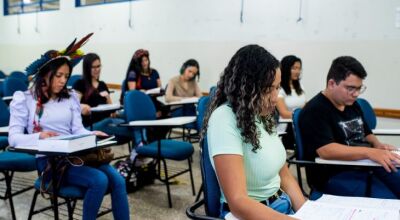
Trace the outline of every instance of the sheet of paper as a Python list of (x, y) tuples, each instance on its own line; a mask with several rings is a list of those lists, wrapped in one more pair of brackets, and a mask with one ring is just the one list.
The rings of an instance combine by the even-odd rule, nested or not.
[(293, 217), (306, 220), (362, 220), (390, 220), (388, 219), (399, 220), (399, 209), (394, 210), (382, 209), (360, 208), (356, 207), (336, 205), (322, 202), (312, 201), (307, 201), (297, 213)]
[(340, 204), (346, 206), (356, 206), (362, 208), (388, 209), (399, 209), (400, 211), (400, 200), (396, 199), (379, 199), (375, 198), (357, 197), (349, 197), (339, 196), (324, 194), (322, 197), (317, 200), (319, 202), (331, 204)]

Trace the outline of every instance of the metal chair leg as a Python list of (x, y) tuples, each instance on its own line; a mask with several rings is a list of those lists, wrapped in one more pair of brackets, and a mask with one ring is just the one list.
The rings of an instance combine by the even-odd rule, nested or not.
[(34, 211), (35, 205), (39, 191), (37, 190), (35, 190), (31, 204), (30, 211), (29, 210), (28, 220), (31, 220), (33, 215), (34, 215)]
[(190, 157), (188, 160), (189, 171), (190, 175), (192, 190), (193, 197), (195, 194), (195, 188), (194, 183), (192, 170)]
[(167, 189), (167, 194), (168, 198), (169, 208), (172, 208), (172, 203), (170, 191), (169, 179), (168, 174), (167, 165), (165, 159), (162, 159), (164, 167), (165, 182)]
[(196, 197), (195, 202), (198, 202), (200, 199), (201, 195), (203, 192), (203, 183), (202, 183), (199, 189), (198, 193)]
[(65, 198), (65, 201), (67, 206), (68, 218), (69, 220), (73, 220), (73, 216), (74, 210), (73, 204), (70, 203), (73, 202), (70, 198)]
[(11, 212), (12, 218), (14, 220), (16, 220), (16, 218), (14, 206), (12, 198), (12, 187), (11, 189), (12, 174), (10, 175), (11, 174), (7, 171), (2, 172), (4, 173), (6, 185), (6, 198), (8, 197), (10, 205)]

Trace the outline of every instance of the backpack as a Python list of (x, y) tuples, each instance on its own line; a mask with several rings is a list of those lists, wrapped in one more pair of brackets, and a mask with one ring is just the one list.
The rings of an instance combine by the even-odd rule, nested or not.
[(143, 160), (136, 160), (135, 166), (130, 160), (120, 160), (116, 162), (114, 166), (121, 175), (125, 180), (126, 184), (127, 192), (134, 192), (143, 187), (150, 184), (153, 184), (156, 177), (156, 160), (151, 158), (146, 158)]

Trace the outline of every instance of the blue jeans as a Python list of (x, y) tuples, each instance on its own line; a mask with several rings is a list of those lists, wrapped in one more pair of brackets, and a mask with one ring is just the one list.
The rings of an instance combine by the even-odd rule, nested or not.
[(125, 120), (121, 118), (106, 118), (102, 120), (93, 124), (93, 130), (96, 130), (104, 132), (110, 135), (114, 135), (124, 137), (134, 137), (134, 141), (135, 145), (137, 145), (141, 142), (145, 142), (146, 140), (146, 129), (142, 129), (143, 133), (144, 141), (141, 135), (141, 131), (139, 128), (135, 128), (131, 129), (128, 127), (118, 126), (118, 124), (123, 123), (125, 123)]
[(103, 131), (104, 132), (111, 135), (122, 136), (126, 137), (130, 137), (131, 135), (130, 131), (128, 127), (118, 126), (118, 124), (125, 123), (125, 120), (120, 118), (106, 118), (93, 124), (93, 130)]
[[(266, 205), (272, 209), (283, 214), (290, 215), (290, 214), (294, 214), (294, 212), (292, 208), (292, 204), (290, 199), (288, 195), (284, 192), (283, 192), (281, 196), (272, 203), (270, 204), (269, 205), (267, 200), (266, 202), (268, 203)], [(220, 218), (225, 218), (225, 216), (230, 212), (223, 210), (223, 206), (221, 202), (220, 214)]]
[[(129, 219), (129, 208), (125, 183), (125, 181), (121, 175), (108, 163), (96, 168), (87, 166), (69, 166), (64, 174), (62, 185), (74, 185), (80, 187), (85, 188), (86, 192), (83, 199), (83, 220), (92, 220), (96, 219), (98, 211), (101, 205), (104, 196), (108, 188), (111, 192), (112, 208), (114, 219)], [(47, 163), (47, 159), (42, 157), (37, 159), (37, 164), (38, 170), (41, 174)]]

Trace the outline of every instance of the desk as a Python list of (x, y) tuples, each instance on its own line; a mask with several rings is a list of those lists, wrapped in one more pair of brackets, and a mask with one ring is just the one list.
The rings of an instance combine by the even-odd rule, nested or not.
[(372, 131), (375, 135), (388, 136), (400, 136), (400, 129), (373, 129)]
[[(93, 114), (105, 113), (109, 112), (110, 115), (111, 113), (121, 109), (124, 108), (118, 103), (113, 103), (111, 104), (102, 104), (95, 107), (91, 107), (91, 114), (89, 115), (90, 121), (90, 130), (93, 130)], [(108, 117), (110, 116), (109, 114)]]
[[(317, 157), (315, 160), (316, 163), (321, 164), (339, 165), (356, 166), (370, 166), (379, 167), (382, 166), (378, 163), (369, 159), (356, 160), (352, 161), (336, 160), (328, 160)], [(392, 151), (400, 155), (400, 151), (398, 150), (396, 151)], [(400, 165), (397, 165), (397, 167), (400, 167)]]
[[(41, 152), (37, 147), (33, 146), (29, 147), (27, 146), (19, 148), (17, 147), (10, 147), (9, 149), (10, 151), (27, 153), (32, 154), (40, 154), (48, 156), (48, 159), (50, 163), (52, 168), (56, 167), (56, 162), (55, 157), (58, 156), (62, 156), (73, 155), (79, 153), (80, 153), (101, 147), (108, 147), (118, 142), (115, 141), (106, 141), (108, 142), (104, 142), (101, 144), (96, 144), (96, 146), (95, 147), (91, 147), (70, 153), (48, 152)], [(53, 196), (51, 197), (53, 206), (54, 215), (54, 219), (57, 220), (59, 219), (58, 210), (58, 190), (56, 184), (57, 184), (56, 177), (56, 171), (57, 170), (53, 169), (51, 170), (52, 176), (52, 182)]]
[(122, 107), (121, 105), (117, 103), (112, 103), (114, 104), (107, 104), (99, 105), (95, 107), (91, 107), (91, 112), (98, 112), (111, 111), (115, 111), (121, 109)]
[(278, 123), (283, 124), (284, 124), (287, 123), (285, 124), (292, 123), (293, 122), (291, 118), (286, 118), (288, 119), (283, 118), (279, 118), (279, 119)]
[(7, 126), (3, 126), (5, 127), (0, 127), (0, 135), (8, 135), (9, 127)]
[(165, 101), (165, 97), (158, 97), (157, 100), (160, 101), (163, 105), (168, 106), (178, 105), (193, 104), (197, 104), (199, 99), (198, 97), (184, 98), (181, 100), (180, 101), (168, 102)]
[(150, 120), (132, 121), (127, 124), (121, 125), (124, 126), (143, 127), (148, 127), (167, 126), (180, 126), (191, 123), (196, 121), (196, 116), (184, 116), (180, 117), (176, 117), (164, 119), (154, 120)]

